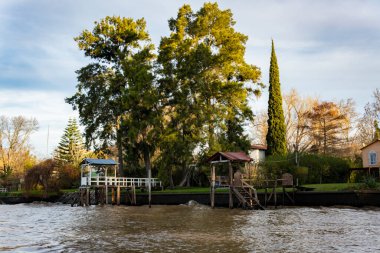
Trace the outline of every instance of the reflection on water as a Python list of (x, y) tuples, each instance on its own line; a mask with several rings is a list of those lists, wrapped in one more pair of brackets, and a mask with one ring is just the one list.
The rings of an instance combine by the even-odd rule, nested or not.
[(373, 252), (380, 251), (380, 209), (326, 208), (285, 208), (263, 211), (245, 211), (237, 209), (211, 209), (203, 205), (154, 206), (150, 209), (146, 206), (135, 207), (113, 206), (72, 207), (68, 205), (33, 203), (35, 204), (0, 205), (0, 251), (19, 252), (172, 252), (331, 252)]

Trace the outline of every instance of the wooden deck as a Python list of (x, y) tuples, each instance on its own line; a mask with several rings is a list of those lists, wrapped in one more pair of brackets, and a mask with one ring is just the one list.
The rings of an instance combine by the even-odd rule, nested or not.
[[(88, 186), (86, 187), (99, 186), (112, 186), (126, 188), (136, 187), (137, 188), (147, 188), (149, 185), (149, 178), (140, 178), (118, 177), (114, 177), (97, 176), (93, 177), (82, 177), (81, 182), (81, 186), (83, 187)], [(155, 178), (151, 178), (151, 187), (156, 188), (162, 188), (162, 183), (159, 179)]]

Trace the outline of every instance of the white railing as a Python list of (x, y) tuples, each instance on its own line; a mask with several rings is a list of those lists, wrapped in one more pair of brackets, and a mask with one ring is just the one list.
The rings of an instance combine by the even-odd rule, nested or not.
[(4, 192), (3, 193), (7, 192), (7, 188), (0, 188), (0, 192)]
[[(140, 187), (148, 187), (149, 183), (149, 178), (136, 178), (118, 177), (114, 177), (94, 176), (96, 177), (85, 178), (88, 180), (82, 180), (82, 185), (101, 186), (103, 185), (112, 186), (133, 187), (131, 186)], [(151, 178), (151, 186), (154, 187), (162, 187), (162, 182), (156, 178)], [(87, 181), (87, 184), (84, 184), (85, 181)]]

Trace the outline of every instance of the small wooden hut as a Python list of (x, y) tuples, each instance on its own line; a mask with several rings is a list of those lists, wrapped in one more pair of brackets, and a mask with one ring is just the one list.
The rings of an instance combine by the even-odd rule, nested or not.
[(216, 175), (216, 166), (219, 164), (228, 164), (228, 175), (229, 199), (229, 207), (233, 209), (233, 196), (235, 196), (239, 201), (243, 208), (253, 208), (257, 207), (263, 209), (258, 200), (256, 190), (253, 186), (244, 181), (243, 175), (240, 171), (239, 166), (233, 166), (233, 164), (244, 164), (244, 168), (248, 168), (247, 167), (252, 160), (248, 155), (243, 152), (217, 152), (207, 160), (211, 166), (211, 183), (210, 192), (211, 190), (210, 199), (212, 209), (215, 205), (215, 201)]

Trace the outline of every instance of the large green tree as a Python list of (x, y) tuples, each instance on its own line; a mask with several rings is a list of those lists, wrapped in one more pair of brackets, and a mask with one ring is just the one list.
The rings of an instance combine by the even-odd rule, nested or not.
[[(85, 55), (94, 61), (77, 71), (78, 77), (77, 94), (65, 100), (78, 110), (81, 122), (85, 127), (86, 144), (94, 144), (100, 148), (104, 149), (116, 142), (118, 151), (119, 173), (123, 176), (123, 142), (129, 145), (140, 137), (147, 138), (145, 133), (149, 125), (146, 121), (142, 123), (137, 115), (143, 116), (140, 112), (152, 109), (153, 98), (149, 96), (152, 85), (152, 75), (148, 73), (151, 67), (153, 45), (151, 44), (149, 35), (146, 30), (146, 24), (144, 19), (134, 20), (130, 18), (123, 18), (114, 16), (105, 18), (96, 23), (92, 31), (85, 30), (75, 39), (80, 49), (84, 51)], [(127, 139), (123, 134), (127, 132), (121, 128), (126, 128), (130, 133)]]
[(76, 167), (80, 164), (86, 153), (82, 136), (78, 126), (76, 120), (72, 118), (70, 118), (59, 143), (57, 148), (55, 149), (54, 156), (54, 160), (60, 163), (65, 164), (70, 164)]
[(181, 164), (183, 169), (190, 160), (191, 162), (195, 147), (201, 147), (207, 154), (224, 148), (218, 142), (217, 134), (227, 130), (227, 122), (232, 121), (237, 117), (242, 119), (239, 124), (245, 120), (252, 118), (252, 111), (248, 104), (249, 96), (259, 91), (260, 70), (255, 66), (248, 64), (244, 58), (247, 36), (234, 30), (235, 21), (230, 10), (221, 10), (216, 3), (205, 3), (199, 11), (193, 12), (189, 5), (185, 5), (179, 9), (177, 17), (169, 20), (170, 35), (161, 39), (158, 58), (160, 79), (159, 88), (163, 98), (162, 103), (165, 114), (165, 121), (164, 140), (161, 146), (162, 154), (172, 154), (174, 163)]
[(281, 89), (280, 84), (279, 72), (273, 39), (272, 42), (272, 46), (270, 66), (269, 83), (269, 90), (268, 113), (268, 130), (266, 138), (268, 150), (267, 148), (267, 155), (284, 155), (287, 153), (286, 140), (286, 131), (282, 101)]

